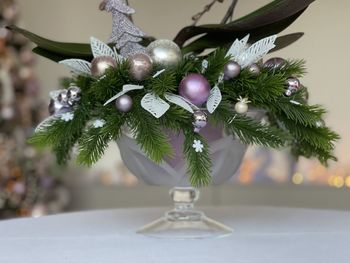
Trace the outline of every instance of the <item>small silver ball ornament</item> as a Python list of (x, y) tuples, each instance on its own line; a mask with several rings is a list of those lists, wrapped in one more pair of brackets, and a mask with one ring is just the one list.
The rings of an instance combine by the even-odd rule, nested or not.
[(106, 73), (107, 69), (112, 68), (110, 67), (115, 68), (117, 65), (117, 63), (115, 59), (109, 56), (101, 56), (94, 58), (91, 63), (91, 72), (92, 76), (96, 77), (100, 77)]
[(261, 70), (258, 64), (254, 63), (255, 64), (250, 65), (248, 68), (249, 71), (252, 75), (257, 76), (261, 73)]
[(301, 85), (300, 81), (297, 78), (291, 77), (287, 79), (286, 84), (288, 87), (289, 88), (295, 90), (295, 91), (300, 89)]
[(154, 41), (147, 47), (147, 51), (154, 63), (164, 67), (170, 67), (175, 66), (181, 61), (182, 57), (182, 55), (181, 50), (177, 44), (170, 40), (164, 39), (160, 39), (155, 41)]
[(241, 66), (236, 62), (232, 60), (227, 63), (224, 68), (224, 78), (225, 80), (229, 80), (235, 78), (240, 75), (241, 71)]
[(133, 101), (131, 97), (127, 95), (122, 95), (116, 100), (115, 105), (117, 109), (121, 112), (127, 113), (128, 112), (132, 109), (133, 103)]
[(202, 111), (198, 110), (193, 113), (193, 120), (194, 132), (199, 133), (201, 129), (202, 129), (206, 126), (208, 121), (208, 117), (206, 113)]
[(152, 71), (153, 67), (152, 59), (148, 55), (140, 53), (132, 55), (128, 58), (130, 65), (130, 73), (133, 78), (138, 81), (141, 81), (148, 77)]
[(68, 88), (67, 93), (68, 100), (68, 104), (72, 106), (73, 105), (77, 102), (80, 101), (81, 97), (81, 89), (79, 87), (75, 86), (72, 86)]

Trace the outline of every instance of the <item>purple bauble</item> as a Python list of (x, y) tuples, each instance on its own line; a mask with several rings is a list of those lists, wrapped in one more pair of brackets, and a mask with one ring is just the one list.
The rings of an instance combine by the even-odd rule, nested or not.
[(132, 108), (133, 105), (133, 101), (131, 97), (127, 95), (122, 95), (116, 100), (115, 105), (117, 109), (121, 112), (125, 113), (129, 112)]
[(186, 99), (197, 106), (200, 106), (206, 102), (210, 94), (211, 87), (207, 79), (200, 74), (198, 74), (192, 73), (185, 77), (181, 82), (179, 88), (179, 94)]
[(225, 80), (229, 80), (235, 78), (240, 75), (241, 71), (241, 66), (236, 62), (232, 60), (227, 63), (224, 68), (224, 78)]

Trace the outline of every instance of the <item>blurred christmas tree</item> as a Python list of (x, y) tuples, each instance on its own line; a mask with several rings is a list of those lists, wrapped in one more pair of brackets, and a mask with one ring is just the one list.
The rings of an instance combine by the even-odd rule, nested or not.
[(19, 8), (15, 0), (0, 0), (0, 7), (0, 219), (21, 216), (38, 216), (50, 213), (56, 213), (63, 210), (67, 206), (69, 199), (67, 190), (61, 182), (54, 176), (54, 161), (50, 155), (39, 152), (26, 144), (27, 139), (38, 122), (48, 110), (39, 98), (39, 85), (33, 70), (35, 60), (27, 40), (21, 36), (6, 30), (3, 26), (17, 23), (19, 12)]

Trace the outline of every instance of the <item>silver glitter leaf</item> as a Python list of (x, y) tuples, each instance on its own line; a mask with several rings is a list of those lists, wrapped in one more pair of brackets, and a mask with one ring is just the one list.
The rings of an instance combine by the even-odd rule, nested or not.
[(208, 112), (212, 114), (217, 108), (221, 102), (222, 100), (222, 95), (220, 90), (218, 86), (216, 86), (211, 90), (210, 95), (207, 101), (207, 106)]
[(84, 60), (78, 59), (69, 59), (61, 61), (58, 63), (68, 67), (75, 73), (79, 74), (80, 75), (91, 75), (91, 63), (88, 62)]
[(182, 97), (181, 96), (169, 93), (167, 93), (164, 95), (165, 99), (174, 104), (177, 105), (182, 108), (190, 112), (190, 113), (194, 113), (194, 112), (193, 108), (197, 110), (198, 108), (198, 107), (189, 102)]
[(117, 59), (115, 52), (106, 44), (103, 42), (97, 39), (97, 38), (92, 37), (90, 38), (91, 48), (92, 52), (94, 57), (106, 56), (111, 57), (115, 59)]
[(141, 102), (141, 106), (147, 111), (152, 114), (155, 118), (159, 118), (165, 114), (168, 110), (170, 107), (170, 105), (165, 101), (154, 94), (152, 93), (148, 93), (142, 98)]
[(110, 12), (114, 10), (118, 10), (120, 12), (124, 14), (130, 14), (128, 15), (135, 13), (135, 10), (132, 8), (128, 6), (123, 2), (125, 1), (119, 0), (105, 0), (106, 2), (105, 8), (107, 12)]

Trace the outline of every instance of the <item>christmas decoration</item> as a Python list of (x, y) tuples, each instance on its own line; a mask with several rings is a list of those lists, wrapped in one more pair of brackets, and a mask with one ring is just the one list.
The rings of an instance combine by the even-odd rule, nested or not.
[(275, 57), (276, 58), (272, 58), (268, 60), (264, 63), (264, 68), (272, 69), (279, 68), (283, 67), (286, 63), (286, 62), (283, 58)]
[(133, 103), (132, 98), (130, 96), (126, 95), (123, 95), (118, 98), (117, 99), (115, 103), (117, 109), (121, 112), (129, 112), (131, 110)]
[(250, 101), (246, 98), (244, 98), (240, 97), (239, 100), (240, 101), (235, 104), (235, 111), (240, 114), (243, 114), (247, 112), (248, 110), (248, 103), (250, 103)]
[(260, 66), (257, 64), (255, 63), (251, 65), (248, 67), (249, 72), (253, 75), (258, 76), (261, 72)]
[(206, 113), (202, 111), (198, 110), (199, 111), (195, 111), (193, 115), (193, 120), (194, 132), (199, 133), (201, 129), (205, 127), (207, 125), (208, 121), (208, 117)]
[(284, 94), (288, 97), (289, 97), (298, 90), (299, 90), (301, 86), (300, 81), (296, 78), (288, 78), (286, 81), (287, 89)]
[(116, 61), (111, 57), (107, 56), (101, 56), (94, 58), (94, 59), (91, 63), (91, 72), (92, 76), (97, 77), (99, 77), (105, 74), (107, 69), (116, 67), (117, 65)]
[(140, 53), (141, 54), (135, 54), (129, 57), (130, 69), (130, 73), (135, 80), (140, 81), (144, 80), (147, 76), (149, 76), (152, 71), (153, 67), (153, 64), (151, 59), (148, 55)]
[(200, 140), (194, 140), (192, 147), (194, 148), (197, 153), (202, 153), (203, 151), (204, 146)]
[(182, 55), (180, 48), (176, 45), (173, 41), (164, 39), (160, 39), (153, 42), (147, 47), (147, 51), (150, 55), (154, 63), (164, 67), (168, 67), (175, 66), (181, 61)]
[(192, 73), (188, 75), (181, 81), (181, 82), (179, 86), (179, 94), (183, 97), (187, 99), (192, 103), (198, 106), (200, 106), (206, 102), (207, 101), (210, 94), (210, 85), (208, 81), (204, 76), (199, 74)]
[(129, 18), (129, 15), (133, 14), (135, 11), (124, 3), (122, 0), (104, 0), (100, 5), (100, 10), (105, 10), (108, 12), (112, 13), (113, 21), (113, 25), (112, 34), (109, 41), (111, 43), (116, 44), (116, 48), (120, 50), (120, 54), (125, 57), (138, 53), (145, 53), (145, 48), (137, 43), (142, 40), (144, 33), (131, 22)]
[(241, 67), (238, 63), (234, 61), (230, 61), (225, 65), (224, 72), (224, 78), (225, 80), (229, 80), (234, 78), (238, 76), (241, 72)]
[(20, 16), (19, 4), (13, 0), (0, 1), (0, 131), (0, 219), (5, 219), (17, 217), (38, 216), (61, 212), (66, 209), (70, 202), (69, 191), (59, 176), (62, 170), (58, 168), (52, 155), (47, 152), (40, 151), (26, 143), (35, 127), (47, 112), (46, 104), (40, 100), (40, 86), (34, 71), (36, 60), (30, 49), (30, 43), (20, 35), (7, 30), (2, 26), (17, 22)]
[[(74, 105), (74, 117), (67, 122), (59, 118), (49, 119), (49, 125), (43, 125), (31, 139), (31, 143), (42, 146), (50, 145), (55, 149), (64, 142), (58, 153), (61, 159), (67, 160), (74, 145), (78, 142), (79, 146), (78, 163), (90, 165), (99, 160), (110, 140), (122, 140), (121, 135), (126, 126), (131, 130), (140, 149), (149, 159), (158, 164), (173, 156), (173, 148), (165, 131), (183, 135), (183, 159), (187, 161), (188, 180), (192, 185), (198, 187), (208, 185), (211, 181), (211, 171), (210, 146), (207, 142), (205, 131), (210, 125), (201, 130), (207, 123), (226, 131), (228, 140), (238, 140), (245, 145), (254, 144), (275, 148), (289, 146), (295, 156), (317, 157), (323, 164), (336, 159), (333, 155), (334, 143), (339, 137), (326, 126), (320, 127), (316, 126), (316, 122), (323, 118), (324, 109), (317, 105), (309, 105), (305, 100), (306, 89), (302, 86), (289, 97), (284, 96), (286, 80), (291, 76), (301, 78), (305, 73), (304, 62), (300, 60), (287, 60), (276, 58), (268, 60), (261, 69), (258, 65), (267, 53), (279, 48), (277, 44), (287, 40), (283, 36), (277, 39), (277, 33), (291, 23), (309, 4), (308, 0), (294, 5), (290, 0), (284, 0), (283, 5), (277, 0), (259, 11), (272, 17), (276, 26), (261, 25), (255, 21), (247, 21), (248, 27), (242, 22), (239, 28), (235, 21), (221, 25), (199, 26), (188, 27), (180, 31), (173, 42), (168, 40), (155, 40), (145, 49), (140, 45), (142, 37), (146, 46), (150, 42), (138, 28), (133, 25), (129, 16), (135, 11), (119, 0), (106, 0), (101, 4), (101, 8), (113, 14), (113, 31), (111, 40), (116, 46), (115, 50), (93, 38), (90, 42), (91, 51), (67, 53), (60, 43), (54, 42), (57, 46), (47, 45), (44, 38), (40, 43), (28, 32), (12, 26), (11, 29), (21, 32), (35, 41), (38, 46), (36, 52), (55, 60), (62, 57), (61, 63), (71, 68), (76, 75), (70, 80), (83, 91), (80, 101)], [(139, 79), (134, 69), (131, 54), (149, 54), (155, 67)], [(117, 60), (118, 66), (103, 72), (104, 76), (100, 78), (100, 71), (91, 78), (91, 71), (95, 60), (104, 56)], [(127, 106), (132, 102), (132, 109), (124, 113), (115, 110), (112, 102), (116, 101), (117, 109), (119, 100), (129, 96)], [(249, 101), (253, 108), (263, 112), (269, 120), (264, 125), (248, 108)], [(103, 129), (86, 129), (87, 124), (96, 119), (101, 119), (105, 121)], [(229, 62), (240, 68), (239, 75), (227, 66)], [(217, 50), (199, 55), (212, 47)], [(244, 33), (248, 35), (242, 39), (235, 39)], [(228, 43), (232, 43), (229, 49), (222, 48)], [(198, 38), (186, 44), (194, 35)], [(255, 13), (254, 18), (265, 17)], [(296, 35), (290, 38), (296, 41)], [(254, 32), (250, 37), (249, 31)], [(240, 154), (244, 152), (244, 145)]]

